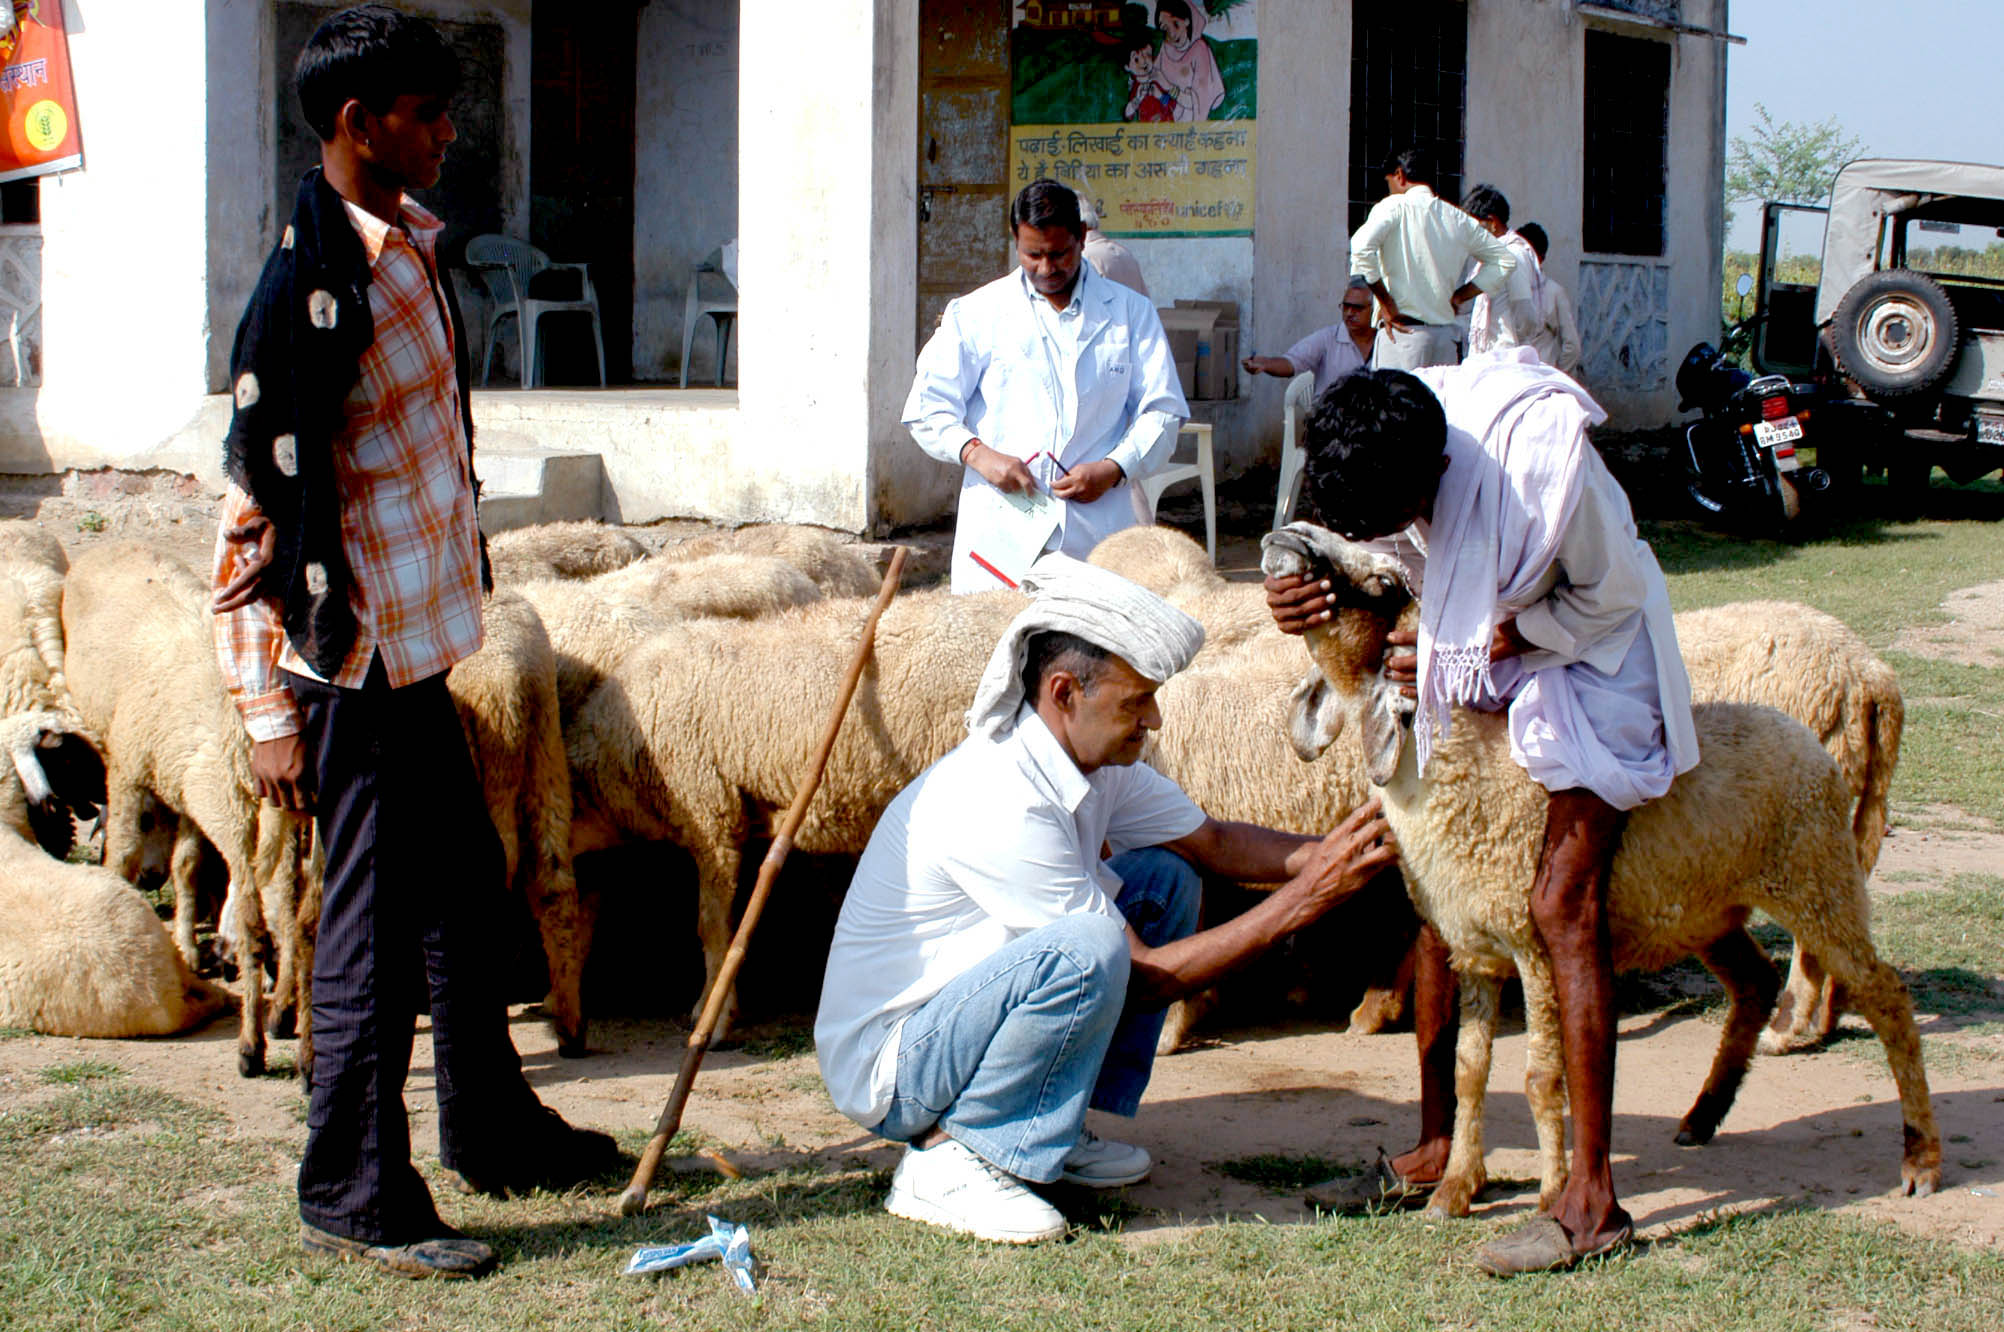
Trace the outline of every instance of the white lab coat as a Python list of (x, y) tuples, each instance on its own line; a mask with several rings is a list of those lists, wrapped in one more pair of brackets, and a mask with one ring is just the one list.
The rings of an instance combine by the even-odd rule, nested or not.
[[(1146, 298), (1082, 265), (1075, 293), (1080, 306), (1077, 338), (1054, 337), (1044, 330), (1031, 301), (1042, 301), (1019, 269), (949, 303), (917, 361), (917, 374), (901, 418), (926, 453), (954, 463), (970, 438), (1025, 460), (1051, 454), (1067, 469), (1105, 458), (1119, 464), (1126, 478), (1092, 503), (1060, 502), (1051, 537), (1043, 545), (1084, 559), (1100, 539), (1153, 518), (1138, 482), (1165, 464), (1173, 451), (1177, 426), (1189, 414), (1158, 314)], [(1028, 558), (996, 560), (982, 545), (1004, 546), (999, 530), (1020, 525), (1006, 498), (971, 468), (964, 468), (952, 568), (954, 593), (994, 590), (1003, 584), (969, 557), (978, 550), (1013, 581), (1027, 568)], [(1040, 458), (1030, 470), (1047, 484), (1058, 474)]]

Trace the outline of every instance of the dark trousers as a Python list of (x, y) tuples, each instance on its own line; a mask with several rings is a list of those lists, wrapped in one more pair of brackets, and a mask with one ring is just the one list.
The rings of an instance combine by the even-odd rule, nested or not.
[(341, 689), (295, 675), (287, 678), (301, 709), (327, 873), (313, 978), (312, 1017), (315, 1046), (306, 1143), (298, 1184), (302, 1220), (338, 1235), (373, 1243), (404, 1244), (441, 1233), (430, 1191), (410, 1160), (409, 1129), (403, 1099), (417, 1013), (428, 990), (442, 1162), (473, 1173), (507, 1160), (508, 1142), (540, 1112), (509, 1035), (492, 926), (505, 866), (443, 674), (392, 690), (378, 658), (360, 689)]

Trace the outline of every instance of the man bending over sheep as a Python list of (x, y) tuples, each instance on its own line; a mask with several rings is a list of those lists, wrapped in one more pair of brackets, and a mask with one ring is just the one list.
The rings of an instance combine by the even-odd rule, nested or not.
[(481, 647), (483, 573), (472, 472), (468, 377), (452, 287), (436, 273), (439, 222), (405, 192), (435, 185), (454, 130), (446, 105), (459, 77), (455, 55), (431, 26), (380, 4), (331, 15), (306, 43), (295, 76), (305, 118), (322, 139), (322, 165), (302, 179), (295, 211), (244, 315), (231, 365), (236, 407), (225, 450), (230, 477), (214, 574), (221, 668), (254, 742), (251, 772), (263, 797), (290, 809), (314, 808), (327, 860), (311, 1005), (317, 1046), (299, 1188), (304, 1247), (414, 1277), (469, 1277), (493, 1267), (492, 1249), (445, 1226), (411, 1160), (403, 1096), (418, 1002), (428, 986), (442, 1160), (469, 1190), (499, 1192), (536, 1183), (571, 1184), (617, 1162), (609, 1136), (573, 1128), (537, 1101), (511, 1042), (487, 922), (503, 892), (503, 859), (446, 685), (446, 670)]
[[(1615, 1037), (1612, 961), (1605, 911), (1607, 875), (1626, 811), (1660, 795), (1699, 759), (1688, 690), (1662, 572), (1634, 526), (1627, 498), (1585, 438), (1586, 426), (1605, 417), (1585, 391), (1520, 348), (1474, 358), (1457, 368), (1360, 372), (1320, 397), (1306, 425), (1307, 490), (1320, 522), (1351, 541), (1369, 541), (1401, 561), (1420, 606), (1420, 630), (1393, 634), (1383, 672), (1418, 701), (1413, 733), (1422, 768), (1452, 705), (1509, 709), (1512, 757), (1552, 794), (1531, 911), (1554, 967), (1574, 1136), (1571, 1177), (1552, 1212), (1483, 1247), (1477, 1262), (1496, 1275), (1563, 1267), (1628, 1242), (1632, 1223), (1615, 1198), (1609, 1165)], [(1445, 1168), (1453, 1119), (1455, 988), (1445, 947), (1430, 927), (1421, 936), (1414, 1019), (1421, 1053), (1421, 1143), (1375, 1177), (1318, 1186), (1310, 1200), (1337, 1210), (1419, 1199)], [(1324, 584), (1291, 578), (1267, 581), (1268, 602), (1281, 629), (1296, 633), (1330, 614)]]
[[(1122, 577), (1053, 552), (1032, 565), (1024, 584), (1038, 595), (997, 644), (967, 716), (970, 736), (899, 794), (876, 827), (854, 876), (833, 940), (815, 1031), (822, 1074), (838, 1109), (882, 1138), (908, 1143), (886, 1204), (891, 1212), (998, 1242), (1033, 1243), (1063, 1234), (1065, 1219), (1025, 1183), (1114, 1187), (1140, 1181), (1152, 1166), (1144, 1148), (1098, 1138), (1084, 1123), (1087, 1106), (1132, 1117), (1146, 1085), (1166, 1003), (1205, 986), (1321, 916), (1396, 859), (1374, 802), (1322, 839), (1209, 819), (1173, 782), (1136, 761), (1162, 719), (1154, 694), (1202, 645), (1198, 623)], [(1196, 934), (1200, 868), (1231, 879), (1285, 884), (1239, 918)]]

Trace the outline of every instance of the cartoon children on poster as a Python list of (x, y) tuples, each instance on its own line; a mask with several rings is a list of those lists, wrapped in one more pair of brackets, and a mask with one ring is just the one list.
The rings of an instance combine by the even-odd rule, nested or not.
[(1157, 0), (1154, 20), (1163, 37), (1158, 51), (1148, 37), (1137, 37), (1129, 43), (1124, 64), (1130, 80), (1130, 94), (1123, 115), (1131, 121), (1188, 122), (1206, 120), (1225, 100), (1225, 85), (1210, 45), (1201, 39), (1207, 16), (1201, 3), (1193, 4), (1188, 0)]

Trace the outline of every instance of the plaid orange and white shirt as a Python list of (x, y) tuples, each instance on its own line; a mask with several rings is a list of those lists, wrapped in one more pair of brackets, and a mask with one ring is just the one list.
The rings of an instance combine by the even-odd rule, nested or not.
[[(372, 268), (369, 298), (375, 340), (359, 360), (360, 380), (345, 404), (333, 458), (341, 508), (342, 547), (353, 574), (351, 602), (358, 635), (342, 666), (327, 683), (346, 688), (361, 688), (373, 657), (380, 654), (390, 686), (400, 687), (442, 672), (479, 649), (483, 637), (477, 510), (455, 378), (454, 336), (434, 279), (440, 221), (406, 197), (402, 205), (403, 227), (392, 226), (350, 202), (345, 205)], [(287, 641), (276, 602), (268, 598), (216, 618), (215, 637), (223, 678), (255, 741), (279, 738), (301, 730), (300, 712), (279, 671), (318, 678)], [(212, 578), (215, 589), (225, 587), (242, 571), (251, 547), (223, 540), (219, 532)], [(261, 515), (254, 499), (233, 483), (225, 496), (221, 526), (225, 530)]]

